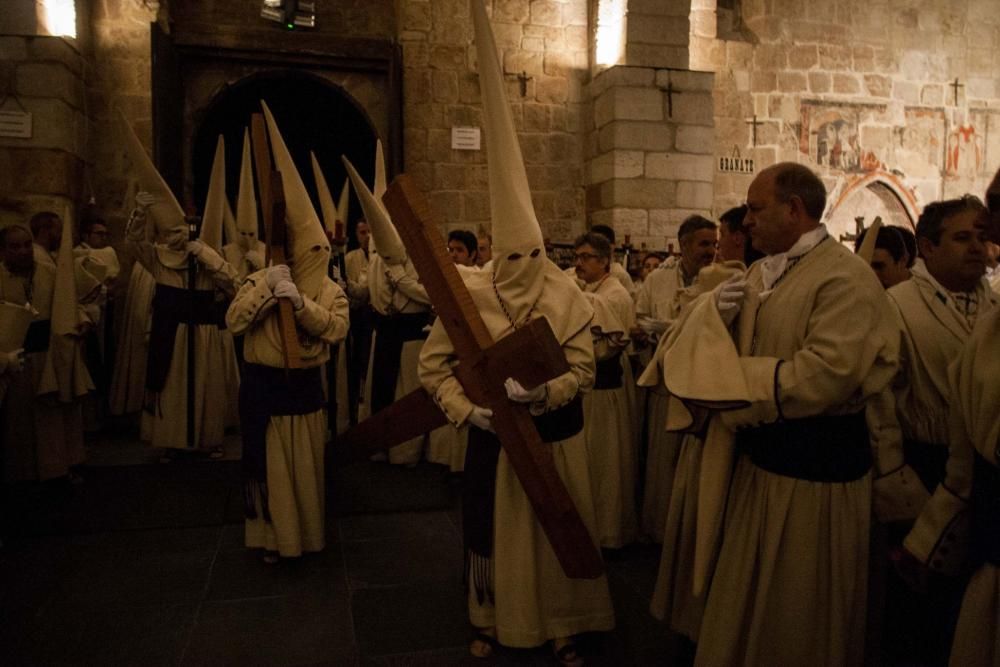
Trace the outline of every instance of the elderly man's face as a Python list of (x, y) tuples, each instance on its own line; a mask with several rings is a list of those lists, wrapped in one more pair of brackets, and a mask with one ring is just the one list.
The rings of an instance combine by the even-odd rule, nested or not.
[(2, 250), (2, 257), (5, 266), (13, 273), (25, 273), (30, 272), (34, 265), (33, 242), (31, 235), (19, 227), (12, 227), (6, 231), (5, 243)]
[(590, 244), (584, 244), (575, 248), (575, 272), (577, 277), (585, 283), (592, 283), (601, 279), (608, 271), (610, 260), (606, 257), (600, 257), (595, 250)]
[(775, 197), (774, 173), (766, 171), (756, 177), (749, 187), (747, 199), (748, 210), (744, 222), (744, 227), (751, 236), (753, 248), (770, 255), (786, 252), (795, 244), (799, 236), (791, 210), (791, 202), (779, 202)]
[(717, 230), (713, 229), (699, 229), (680, 240), (681, 258), (686, 271), (691, 275), (696, 274), (700, 269), (713, 263), (716, 255), (718, 239)]

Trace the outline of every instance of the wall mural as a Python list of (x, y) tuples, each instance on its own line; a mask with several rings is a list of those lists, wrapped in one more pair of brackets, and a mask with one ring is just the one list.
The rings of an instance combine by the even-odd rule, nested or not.
[(801, 118), (799, 144), (800, 151), (813, 159), (817, 165), (833, 170), (854, 173), (868, 172), (884, 167), (884, 159), (879, 155), (887, 149), (883, 146), (863, 146), (861, 128), (867, 123), (888, 121), (886, 105), (857, 104), (802, 100), (801, 105)]

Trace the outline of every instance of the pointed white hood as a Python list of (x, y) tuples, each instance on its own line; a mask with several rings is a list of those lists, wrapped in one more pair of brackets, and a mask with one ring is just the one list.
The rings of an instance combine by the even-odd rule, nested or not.
[(330, 245), (300, 176), (267, 104), (262, 101), (275, 167), (281, 174), (286, 206), (286, 215), (288, 235), (288, 258), (293, 280), (300, 291), (315, 299), (327, 278), (330, 255)]
[(469, 0), (474, 27), (489, 172), (494, 282), (512, 319), (518, 322), (529, 314), (541, 293), (547, 261), (542, 233), (534, 211), (521, 151), (506, 95), (504, 81), (493, 34), (482, 0)]
[(228, 199), (225, 201), (223, 222), (224, 244), (227, 245), (238, 242), (240, 237), (236, 225), (236, 220)]
[(880, 217), (876, 217), (873, 223), (868, 229), (863, 240), (856, 254), (863, 259), (866, 263), (871, 264), (874, 254), (878, 237), (882, 226), (882, 222)]
[(377, 254), (387, 265), (396, 265), (405, 264), (407, 259), (405, 247), (382, 202), (375, 197), (348, 159), (342, 155), (342, 160), (348, 172), (349, 177), (357, 194), (371, 232), (371, 242), (374, 242)]
[(136, 135), (119, 109), (117, 113), (120, 134), (124, 144), (131, 167), (131, 172), (138, 184), (139, 190), (148, 192), (156, 198), (156, 203), (149, 207), (147, 214), (151, 225), (147, 226), (147, 234), (149, 238), (165, 238), (168, 232), (177, 227), (186, 227), (184, 211), (172, 192), (156, 169)]
[(346, 236), (347, 231), (346, 228), (348, 223), (349, 207), (350, 181), (349, 177), (345, 179), (340, 195), (337, 206), (337, 219), (342, 222), (344, 226), (343, 232)]
[(314, 153), (310, 151), (312, 168), (325, 229), (331, 236), (336, 234), (336, 223), (339, 218), (337, 208), (334, 202), (326, 180)]
[(249, 131), (245, 128), (244, 137), (236, 215), (236, 230), (244, 250), (249, 250), (255, 248), (258, 235), (258, 218), (253, 169), (251, 158), (251, 149)]
[(225, 145), (223, 136), (219, 134), (215, 152), (199, 237), (202, 242), (217, 252), (221, 252), (225, 210), (228, 205), (225, 192)]

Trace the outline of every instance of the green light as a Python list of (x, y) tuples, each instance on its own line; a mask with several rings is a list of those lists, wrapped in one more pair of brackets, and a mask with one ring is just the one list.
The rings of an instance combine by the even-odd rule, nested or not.
[(294, 29), (294, 24), (292, 23), (287, 23), (286, 25), (287, 29), (291, 30)]

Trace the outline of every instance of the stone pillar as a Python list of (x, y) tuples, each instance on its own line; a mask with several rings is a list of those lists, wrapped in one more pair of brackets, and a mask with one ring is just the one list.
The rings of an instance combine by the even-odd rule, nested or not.
[(5, 100), (3, 111), (26, 111), (32, 114), (32, 136), (28, 138), (0, 137), (0, 223), (25, 222), (36, 212), (47, 209), (74, 219), (77, 206), (87, 197), (83, 186), (87, 144), (88, 122), (84, 104), (83, 59), (74, 40), (59, 37), (11, 35), (0, 37), (0, 98)]

